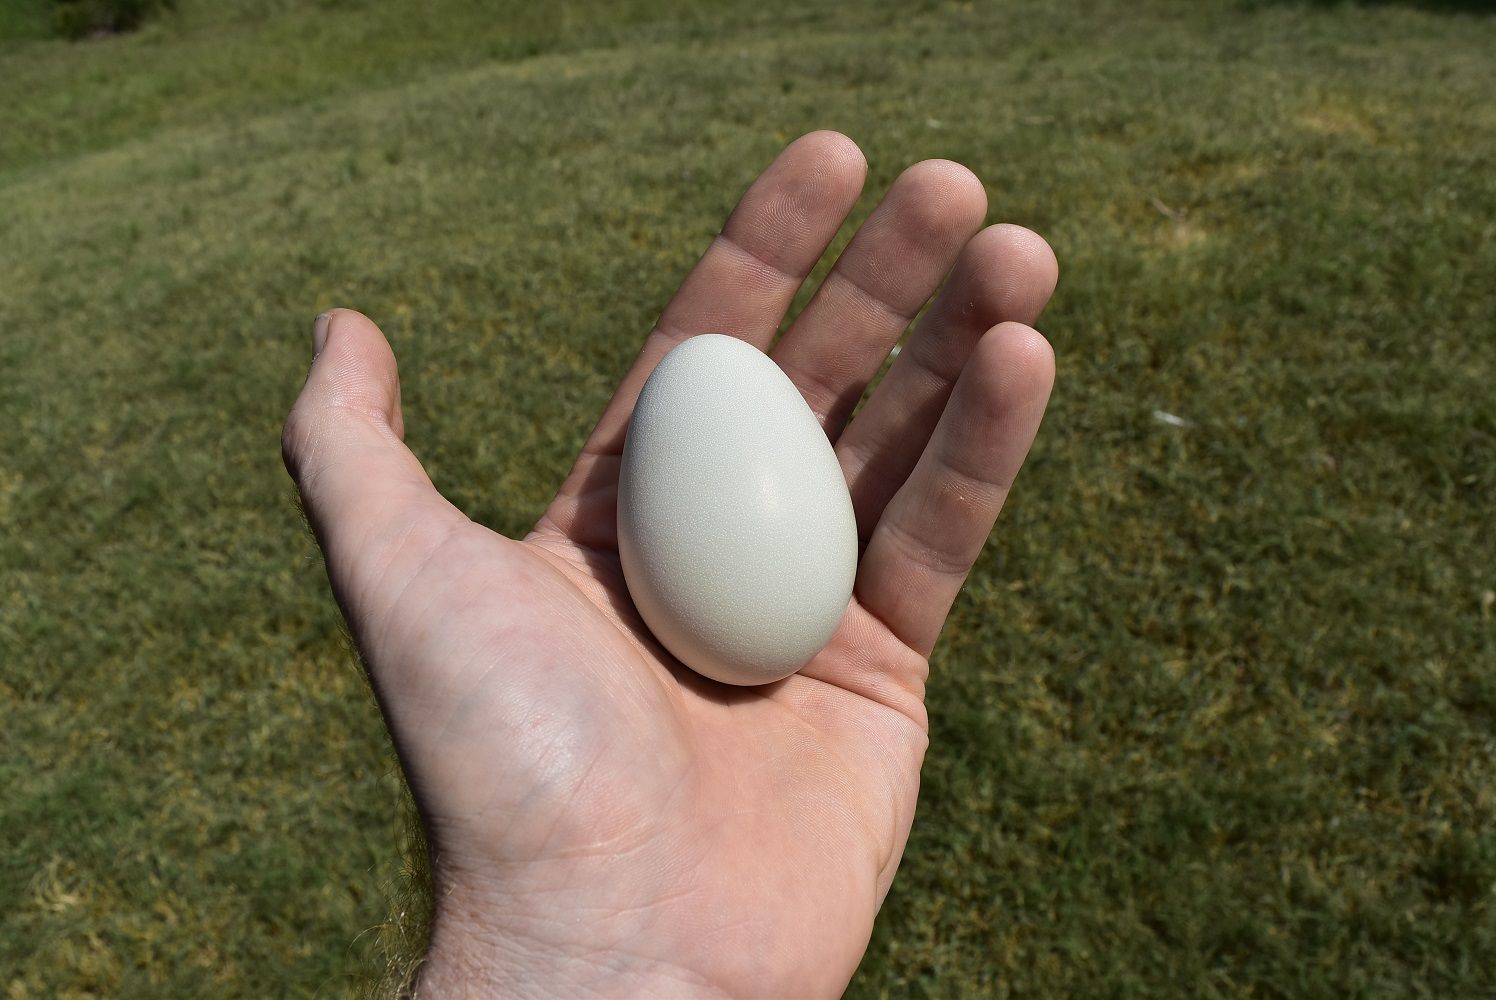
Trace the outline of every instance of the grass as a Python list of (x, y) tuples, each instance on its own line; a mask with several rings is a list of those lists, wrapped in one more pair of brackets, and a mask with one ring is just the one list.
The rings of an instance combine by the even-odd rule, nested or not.
[(494, 12), (471, 2), (188, 1), (135, 35), (75, 44), (38, 40), (23, 12), (0, 22), (0, 81), (21, 99), (0, 108), (0, 789), (0, 981), (9, 996), (327, 996), (375, 979), (421, 935), (403, 787), (278, 460), (278, 427), (305, 371), (311, 315), (333, 304), (358, 306), (382, 322), (401, 360), (410, 441), (442, 490), (473, 517), (505, 532), (523, 531), (545, 504), (645, 328), (755, 171), (796, 133), (831, 126), (857, 138), (872, 164), (860, 218), (903, 165), (928, 155), (961, 159), (988, 182), (993, 214), (1048, 235), (1063, 265), (1061, 288), (1043, 323), (1061, 358), (1054, 407), (1002, 525), (962, 597), (934, 662), (932, 746), (915, 834), (851, 996), (1438, 997), (1496, 993), (1496, 404), (1491, 275), (1496, 273), (1496, 19), (1448, 6), (1179, 2), (907, 5), (582, 3)]

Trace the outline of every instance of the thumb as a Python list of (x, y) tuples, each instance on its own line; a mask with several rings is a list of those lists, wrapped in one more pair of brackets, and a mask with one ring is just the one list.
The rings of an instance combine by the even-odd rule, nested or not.
[(379, 595), (388, 590), (381, 581), (402, 578), (402, 564), (420, 565), (466, 518), (438, 493), (415, 456), (404, 445), (397, 366), (390, 346), (374, 323), (356, 311), (337, 309), (318, 317), (314, 330), (314, 360), (307, 380), (287, 419), (282, 436), (283, 457), (324, 554), (332, 587), (355, 634), (360, 620), (388, 611), (379, 605)]

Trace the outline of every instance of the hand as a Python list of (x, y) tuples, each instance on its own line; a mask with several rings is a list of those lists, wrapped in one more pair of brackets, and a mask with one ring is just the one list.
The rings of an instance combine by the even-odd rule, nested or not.
[[(648, 372), (675, 342), (699, 332), (728, 332), (766, 350), (793, 296), (857, 200), (867, 169), (857, 146), (837, 133), (812, 133), (791, 144), (756, 180), (659, 319), (552, 503), (527, 538), (515, 542), (472, 522), (440, 496), (404, 443), (395, 357), (375, 325), (359, 313), (337, 309), (317, 322), (315, 362), (284, 429), (283, 451), (326, 559), (330, 582), (362, 655), (430, 837), (436, 907), (421, 996), (656, 995), (838, 996), (862, 957), (910, 831), (928, 728), (923, 699), (930, 650), (1034, 438), (1053, 380), (1053, 353), (1032, 324), (1054, 289), (1057, 264), (1042, 238), (1014, 226), (983, 228), (985, 192), (971, 172), (949, 161), (919, 162), (899, 177), (771, 355), (803, 393), (832, 440), (850, 488), (863, 547), (854, 598), (830, 644), (796, 676), (758, 689), (727, 688), (696, 676), (659, 647), (637, 617), (620, 573), (615, 530), (617, 475), (629, 414)], [(846, 425), (855, 404), (908, 323), (950, 270), (951, 277), (862, 412)]]

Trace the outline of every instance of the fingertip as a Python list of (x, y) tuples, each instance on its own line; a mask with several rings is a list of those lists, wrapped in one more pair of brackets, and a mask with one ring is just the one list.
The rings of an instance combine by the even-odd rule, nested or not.
[[(755, 180), (726, 221), (722, 234), (779, 273), (765, 276), (775, 286), (781, 276), (795, 275), (801, 280), (821, 255), (859, 199), (867, 165), (856, 145), (840, 133), (816, 131), (791, 142)], [(775, 326), (783, 314), (773, 316)]]
[(856, 143), (844, 134), (828, 130), (810, 132), (792, 142), (780, 156), (785, 165), (791, 167), (792, 187), (798, 190), (807, 209), (816, 205), (833, 206), (840, 222), (852, 208), (861, 194), (868, 171), (866, 158)]
[(1032, 293), (1038, 301), (1034, 317), (1044, 308), (1057, 286), (1059, 275), (1059, 266), (1056, 254), (1049, 242), (1036, 232), (1016, 224), (1002, 223), (993, 227), (1001, 232), (1010, 248), (1010, 254), (1015, 260), (1022, 261), (1033, 285)]
[(868, 167), (866, 157), (858, 145), (848, 135), (832, 130), (816, 130), (803, 135), (790, 144), (793, 149), (808, 151), (825, 161), (829, 166), (846, 175), (857, 179), (859, 188), (865, 179)]
[(341, 340), (345, 341), (351, 338), (359, 340), (376, 340), (387, 347), (384, 336), (375, 323), (363, 313), (349, 308), (335, 307), (321, 314), (317, 319), (325, 321), (325, 337), (324, 350), (335, 335)]
[(1032, 326), (1016, 321), (1007, 321), (997, 325), (989, 332), (988, 337), (1000, 344), (1005, 352), (1033, 370), (1053, 374), (1055, 357), (1053, 346), (1047, 337)]
[(974, 229), (981, 224), (987, 213), (988, 199), (985, 186), (973, 171), (961, 163), (946, 159), (934, 158), (917, 162), (906, 169), (899, 179), (901, 183), (908, 184), (939, 210), (943, 222), (952, 227), (964, 226)]
[(972, 293), (968, 298), (985, 303), (993, 315), (1011, 318), (1026, 323), (1034, 323), (1048, 304), (1058, 281), (1058, 262), (1047, 240), (1023, 226), (1003, 223), (990, 226), (977, 233), (968, 244), (961, 267), (967, 274)]
[(404, 433), (400, 403), (398, 369), (393, 351), (377, 325), (360, 311), (335, 307), (319, 315), (314, 324), (314, 362), (295, 408), (300, 413), (341, 409), (366, 414), (387, 425), (399, 435)]
[(1054, 383), (1056, 368), (1056, 357), (1052, 344), (1042, 333), (1023, 323), (1010, 321), (998, 324), (986, 333), (978, 342), (972, 361), (975, 376), (986, 392), (1002, 410), (1046, 404)]

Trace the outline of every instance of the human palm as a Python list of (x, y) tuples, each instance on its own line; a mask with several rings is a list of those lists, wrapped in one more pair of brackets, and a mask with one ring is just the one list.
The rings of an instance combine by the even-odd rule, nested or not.
[[(831, 642), (798, 675), (758, 688), (732, 688), (697, 676), (658, 645), (635, 612), (622, 578), (616, 546), (617, 474), (629, 415), (644, 378), (673, 343), (698, 332), (728, 332), (768, 350), (784, 310), (856, 201), (866, 168), (854, 144), (830, 132), (797, 140), (756, 181), (659, 320), (554, 501), (524, 541), (510, 540), (468, 520), (437, 493), (405, 445), (394, 359), (380, 332), (360, 314), (340, 310), (318, 321), (318, 357), (286, 427), (285, 455), (327, 559), (329, 577), (359, 646), (431, 838), (437, 907), (422, 996), (517, 994), (821, 996), (842, 991), (861, 957), (912, 823), (927, 730), (922, 697), (930, 648), (1035, 434), (1053, 376), (1049, 345), (1029, 327), (1055, 285), (1054, 259), (1041, 239), (1014, 226), (979, 230), (986, 207), (981, 185), (963, 168), (939, 160), (917, 164), (899, 177), (771, 355), (800, 389), (833, 440), (851, 491), (863, 548), (853, 600)], [(849, 415), (897, 338), (949, 270), (951, 278), (856, 421)]]

